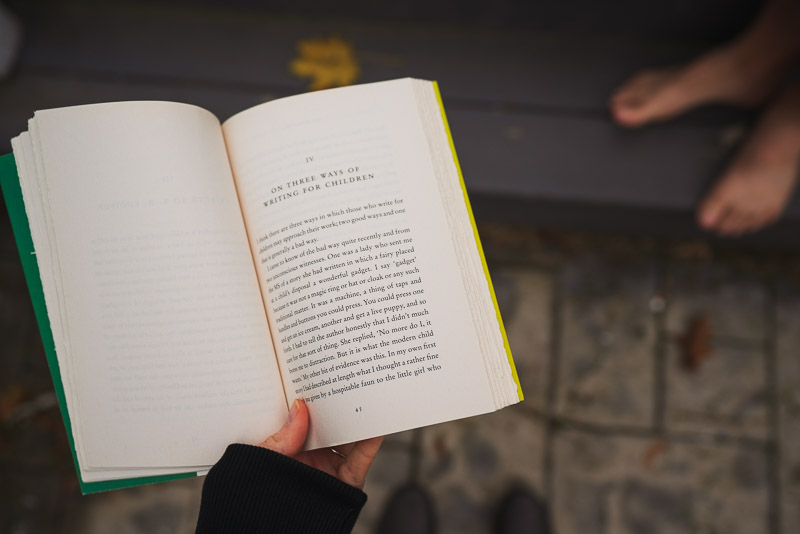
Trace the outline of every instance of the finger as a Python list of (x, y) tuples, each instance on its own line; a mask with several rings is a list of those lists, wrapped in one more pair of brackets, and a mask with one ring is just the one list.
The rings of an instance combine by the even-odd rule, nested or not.
[(301, 451), (307, 435), (309, 423), (307, 407), (302, 400), (296, 399), (292, 405), (287, 422), (280, 430), (258, 445), (284, 455), (292, 457), (296, 455)]
[(370, 466), (376, 455), (384, 438), (383, 436), (361, 441), (356, 443), (339, 470), (339, 479), (351, 485), (359, 488), (363, 487), (363, 484)]

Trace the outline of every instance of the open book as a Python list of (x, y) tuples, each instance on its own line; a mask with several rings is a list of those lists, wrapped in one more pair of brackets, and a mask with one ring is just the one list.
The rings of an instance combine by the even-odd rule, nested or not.
[(84, 493), (202, 473), (216, 462), (230, 442), (260, 443), (285, 422), (290, 404), (297, 397), (307, 401), (312, 421), (306, 448), (326, 447), (500, 409), (523, 399), (478, 239), (436, 83), (405, 79), (305, 94), (269, 102), (240, 113), (223, 123), (201, 107), (165, 102), (121, 102), (38, 111), (0, 166), (2, 182)]

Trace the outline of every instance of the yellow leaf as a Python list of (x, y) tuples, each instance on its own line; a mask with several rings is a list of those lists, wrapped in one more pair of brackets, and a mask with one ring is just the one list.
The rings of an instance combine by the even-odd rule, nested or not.
[(355, 82), (360, 74), (361, 69), (355, 56), (353, 46), (339, 37), (307, 39), (299, 41), (297, 45), (299, 56), (290, 63), (290, 70), (295, 76), (311, 79), (309, 90), (317, 90), (349, 85)]

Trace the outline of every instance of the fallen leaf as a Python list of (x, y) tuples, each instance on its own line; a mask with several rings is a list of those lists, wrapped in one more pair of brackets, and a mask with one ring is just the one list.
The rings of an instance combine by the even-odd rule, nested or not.
[(709, 261), (713, 259), (714, 254), (710, 245), (703, 241), (688, 241), (675, 243), (672, 247), (672, 253), (676, 258), (687, 260)]
[(658, 459), (666, 452), (668, 447), (666, 442), (663, 440), (658, 440), (651, 443), (647, 448), (643, 454), (642, 459), (643, 466), (648, 470), (652, 469)]
[(311, 79), (309, 90), (319, 90), (335, 87), (351, 85), (358, 79), (361, 70), (353, 48), (352, 44), (337, 36), (326, 38), (317, 38), (298, 41), (297, 47), (299, 56), (290, 63), (290, 71), (297, 77)]
[(712, 354), (711, 341), (712, 330), (710, 318), (705, 314), (701, 314), (691, 319), (688, 325), (686, 333), (682, 336), (677, 338), (677, 342), (682, 350), (682, 363), (684, 368), (692, 372), (696, 372), (704, 360), (708, 358)]
[(434, 453), (437, 457), (441, 457), (448, 453), (448, 449), (446, 445), (445, 438), (441, 434), (436, 436), (433, 443), (433, 447)]
[(17, 384), (14, 384), (0, 391), (0, 421), (9, 421), (19, 405), (23, 402), (25, 395), (25, 391), (23, 387)]

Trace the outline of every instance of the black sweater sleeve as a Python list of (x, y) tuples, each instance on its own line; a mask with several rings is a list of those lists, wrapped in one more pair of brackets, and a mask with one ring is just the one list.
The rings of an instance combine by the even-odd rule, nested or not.
[(203, 534), (228, 532), (245, 534), (254, 533), (350, 533), (366, 499), (366, 494), (326, 473), (275, 452), (256, 446), (234, 444), (229, 446), (220, 460), (209, 472), (204, 483), (196, 534)]

